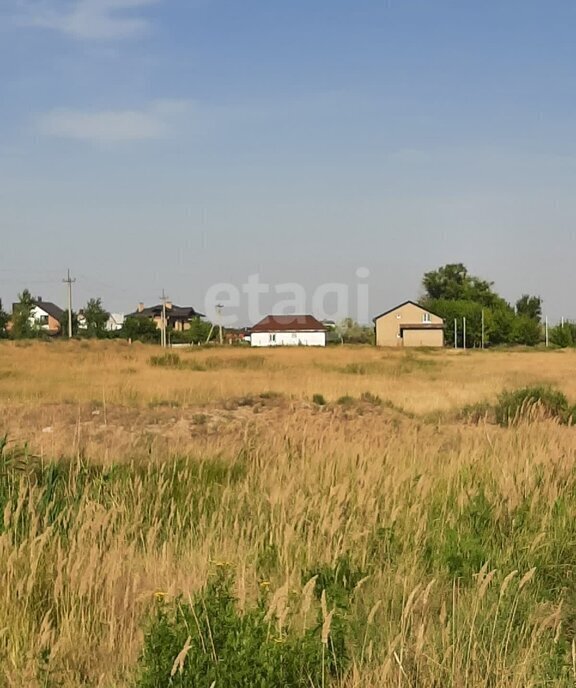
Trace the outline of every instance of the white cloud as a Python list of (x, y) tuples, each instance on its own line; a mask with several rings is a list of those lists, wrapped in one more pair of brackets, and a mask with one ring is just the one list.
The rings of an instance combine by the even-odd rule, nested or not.
[(66, 109), (56, 109), (41, 115), (36, 119), (35, 127), (41, 134), (54, 137), (96, 142), (114, 142), (159, 139), (169, 135), (175, 116), (189, 113), (191, 105), (188, 101), (156, 101), (143, 110), (82, 111)]
[(131, 12), (159, 2), (161, 0), (24, 0), (23, 7), (22, 24), (56, 30), (78, 39), (108, 40), (137, 37), (147, 33), (150, 28), (150, 22), (144, 17), (135, 15)]

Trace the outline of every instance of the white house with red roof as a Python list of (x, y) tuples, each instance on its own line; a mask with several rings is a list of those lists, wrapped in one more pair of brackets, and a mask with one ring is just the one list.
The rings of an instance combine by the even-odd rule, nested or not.
[(252, 347), (291, 346), (326, 346), (326, 326), (311, 315), (294, 315), (268, 315), (250, 329), (250, 342)]

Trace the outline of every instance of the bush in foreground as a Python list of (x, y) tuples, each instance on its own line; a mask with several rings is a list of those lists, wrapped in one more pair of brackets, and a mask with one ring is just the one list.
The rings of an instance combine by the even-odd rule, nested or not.
[(571, 414), (567, 398), (562, 392), (549, 386), (531, 386), (512, 391), (506, 391), (501, 394), (495, 407), (496, 420), (498, 424), (505, 426), (524, 420), (529, 420), (535, 418), (545, 418), (556, 419), (562, 422), (567, 422)]
[(336, 652), (338, 646), (332, 642), (330, 629), (334, 612), (327, 613), (324, 595), (322, 612), (317, 616), (310, 611), (311, 623), (306, 618), (312, 604), (314, 579), (304, 588), (302, 605), (304, 612), (298, 624), (300, 631), (290, 624), (287, 590), (280, 590), (274, 596), (267, 593), (267, 581), (262, 584), (263, 592), (256, 608), (240, 612), (232, 590), (234, 581), (225, 564), (221, 564), (208, 585), (189, 602), (179, 597), (173, 604), (159, 596), (140, 660), (140, 672), (136, 688), (161, 688), (165, 687), (192, 688), (223, 686), (230, 688), (305, 688), (326, 686), (342, 670), (345, 654)]

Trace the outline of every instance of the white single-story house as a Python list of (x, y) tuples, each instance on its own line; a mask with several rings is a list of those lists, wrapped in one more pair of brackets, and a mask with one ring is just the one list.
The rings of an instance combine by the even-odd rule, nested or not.
[(250, 329), (250, 343), (252, 347), (289, 346), (326, 346), (326, 326), (311, 315), (295, 315), (268, 315)]

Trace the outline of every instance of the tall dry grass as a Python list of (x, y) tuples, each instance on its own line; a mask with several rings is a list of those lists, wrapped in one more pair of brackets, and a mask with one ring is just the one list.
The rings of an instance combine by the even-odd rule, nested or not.
[[(295, 605), (306, 593), (307, 574), (345, 561), (360, 577), (350, 597), (350, 671), (340, 682), (345, 688), (408, 686), (499, 687), (573, 686), (576, 676), (574, 641), (576, 633), (576, 442), (573, 428), (547, 421), (502, 428), (487, 424), (461, 425), (452, 416), (429, 418), (430, 412), (492, 397), (515, 382), (560, 382), (568, 396), (574, 392), (568, 376), (573, 354), (401, 355), (365, 349), (259, 352), (265, 361), (257, 370), (233, 363), (211, 364), (205, 372), (149, 366), (150, 348), (37, 345), (0, 347), (0, 396), (9, 436), (0, 467), (0, 686), (133, 686), (147, 620), (159, 596), (167, 603), (200, 590), (216, 566), (226, 563), (234, 573), (240, 606), (247, 609), (256, 601), (262, 579), (274, 591), (289, 590)], [(308, 396), (320, 392), (330, 400), (367, 391), (393, 403), (314, 406)], [(222, 410), (229, 400), (272, 390), (286, 395), (280, 399)], [(254, 355), (249, 351), (201, 351), (183, 355), (225, 360)], [(123, 443), (115, 449), (105, 432), (119, 420), (138, 429), (119, 437)], [(175, 424), (198, 415), (201, 408), (207, 419), (177, 437), (170, 435)], [(159, 427), (154, 441), (141, 446), (139, 436), (157, 418)], [(40, 432), (52, 412), (52, 433)], [(57, 424), (70, 408), (70, 427)], [(182, 395), (171, 408), (158, 403)], [(73, 432), (62, 445), (54, 435)]]

